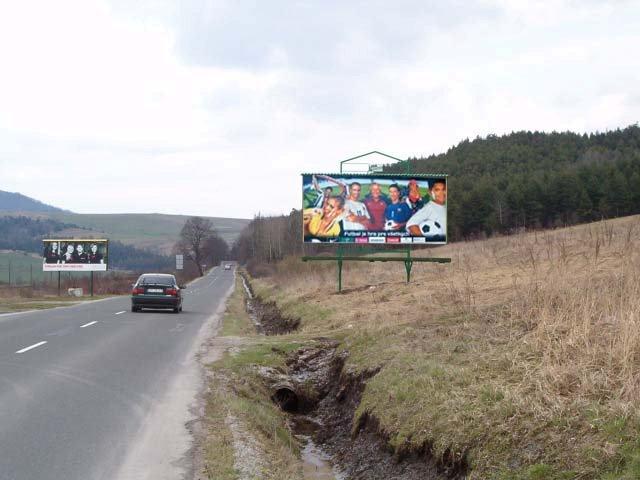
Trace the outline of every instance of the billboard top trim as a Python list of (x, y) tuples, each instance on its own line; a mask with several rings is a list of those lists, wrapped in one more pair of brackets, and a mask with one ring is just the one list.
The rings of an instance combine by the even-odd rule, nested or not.
[(108, 239), (88, 238), (83, 238), (62, 237), (58, 238), (50, 238), (42, 239), (43, 242), (56, 241), (64, 241), (85, 242), (106, 242), (110, 241)]
[(377, 177), (402, 178), (423, 178), (444, 177), (448, 177), (448, 174), (440, 173), (419, 173), (415, 174), (397, 173), (369, 173), (365, 172), (359, 173), (358, 172), (352, 173), (341, 173), (331, 172), (327, 173), (321, 172), (311, 172), (307, 173), (301, 173), (302, 176), (313, 175), (343, 176)]

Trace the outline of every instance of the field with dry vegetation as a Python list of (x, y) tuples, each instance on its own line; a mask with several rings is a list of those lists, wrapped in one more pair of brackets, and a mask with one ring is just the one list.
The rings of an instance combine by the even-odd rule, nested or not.
[(345, 263), (343, 294), (336, 294), (336, 266), (327, 262), (302, 263), (297, 257), (281, 262), (272, 276), (253, 280), (254, 291), (263, 299), (275, 300), (284, 314), (302, 319), (297, 336), (327, 336), (340, 339), (341, 348), (348, 351), (347, 368), (354, 371), (379, 370), (367, 383), (354, 423), (364, 416), (378, 420), (380, 429), (397, 453), (427, 448), (435, 458), (445, 463), (463, 460), (468, 464), (469, 478), (551, 479), (556, 478), (640, 478), (640, 217), (630, 217), (569, 228), (454, 244), (421, 253), (452, 258), (452, 264), (414, 264), (412, 283), (404, 284), (404, 266), (400, 263)]

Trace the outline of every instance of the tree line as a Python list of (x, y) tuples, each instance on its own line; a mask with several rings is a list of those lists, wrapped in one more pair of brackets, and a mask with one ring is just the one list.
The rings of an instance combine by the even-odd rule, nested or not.
[[(411, 171), (417, 173), (449, 173), (449, 238), (454, 241), (488, 235), (498, 232), (507, 234), (523, 228), (548, 228), (640, 213), (640, 127), (634, 125), (623, 129), (593, 134), (526, 132), (517, 132), (501, 136), (490, 135), (470, 141), (466, 139), (442, 154), (408, 159)], [(386, 172), (404, 172), (407, 164), (398, 164), (387, 167)]]
[[(194, 269), (199, 275), (203, 274), (205, 266), (212, 267), (229, 258), (229, 248), (226, 242), (216, 233), (210, 220), (199, 217), (190, 217), (185, 223), (181, 231), (179, 240), (174, 247), (175, 253), (182, 253), (190, 264), (185, 267)], [(87, 230), (89, 236), (92, 231), (74, 224), (48, 219), (36, 219), (24, 216), (0, 216), (0, 249), (15, 250), (43, 254), (42, 239), (60, 237), (58, 233), (68, 229), (78, 229)], [(174, 271), (176, 258), (131, 246), (109, 239), (109, 268), (139, 272), (160, 271)]]
[(17, 250), (42, 253), (42, 238), (56, 232), (71, 228), (81, 228), (74, 224), (65, 223), (49, 219), (34, 219), (24, 216), (6, 216), (0, 218), (0, 249)]
[(220, 262), (229, 258), (229, 249), (228, 245), (216, 232), (210, 219), (195, 216), (187, 219), (180, 233), (180, 238), (174, 248), (175, 253), (184, 255), (185, 267), (194, 270), (200, 277), (204, 274), (205, 269), (220, 264)]
[(301, 210), (292, 209), (289, 215), (271, 216), (264, 216), (257, 214), (251, 222), (245, 227), (232, 247), (231, 256), (242, 264), (248, 264), (250, 270), (261, 264), (267, 263), (273, 263), (283, 259), (286, 255), (301, 254), (303, 250), (302, 237), (302, 219)]
[[(521, 131), (501, 136), (493, 135), (472, 140), (466, 139), (441, 154), (414, 158), (385, 167), (385, 173), (405, 173), (409, 162), (410, 171), (417, 174), (448, 174), (448, 232), (450, 241), (489, 236), (496, 233), (509, 234), (523, 229), (550, 228), (640, 213), (640, 127), (633, 125), (626, 128), (601, 133), (579, 134), (568, 132), (539, 132)], [(230, 252), (238, 261), (252, 265), (273, 263), (289, 255), (316, 252), (320, 247), (302, 245), (302, 216), (300, 210), (293, 209), (289, 215), (266, 217), (258, 214), (243, 231)]]
[[(42, 238), (52, 238), (58, 236), (57, 233), (71, 228), (87, 230), (90, 235), (91, 230), (72, 224), (50, 219), (35, 219), (23, 216), (0, 217), (0, 249), (17, 250), (42, 254), (43, 250)], [(114, 240), (109, 240), (109, 268), (137, 271), (164, 270), (172, 268), (173, 259), (167, 256), (158, 254), (144, 249), (140, 249)]]

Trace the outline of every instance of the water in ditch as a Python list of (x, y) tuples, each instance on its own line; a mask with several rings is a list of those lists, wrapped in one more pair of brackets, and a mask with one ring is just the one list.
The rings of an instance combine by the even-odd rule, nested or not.
[(346, 477), (340, 473), (338, 469), (333, 466), (330, 461), (330, 457), (317, 446), (309, 436), (301, 435), (296, 436), (303, 442), (304, 447), (301, 451), (301, 458), (303, 462), (303, 478), (306, 480), (344, 480)]
[[(308, 422), (304, 417), (294, 417), (290, 425), (296, 438), (300, 441), (303, 446), (301, 453), (301, 458), (303, 465), (303, 478), (306, 480), (345, 480), (346, 476), (336, 467), (331, 462), (330, 456), (321, 449), (313, 440), (311, 435), (314, 428), (312, 422)], [(251, 290), (244, 276), (241, 277), (246, 295), (246, 309), (256, 328), (259, 333), (263, 333), (263, 327), (259, 320), (252, 303), (253, 297)]]
[(346, 476), (334, 465), (332, 464), (330, 455), (323, 451), (321, 447), (314, 442), (312, 434), (318, 425), (307, 417), (302, 415), (293, 415), (289, 421), (289, 425), (295, 436), (303, 446), (301, 450), (301, 459), (303, 463), (303, 478), (306, 480), (345, 480)]

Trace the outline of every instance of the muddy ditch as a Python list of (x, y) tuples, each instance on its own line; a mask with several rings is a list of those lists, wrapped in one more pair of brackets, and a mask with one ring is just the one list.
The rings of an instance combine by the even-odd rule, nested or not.
[(315, 341), (315, 345), (303, 347), (287, 356), (287, 373), (262, 367), (259, 372), (269, 388), (273, 401), (290, 414), (290, 426), (295, 434), (308, 436), (334, 466), (335, 479), (462, 479), (468, 470), (465, 459), (452, 456), (441, 460), (434, 459), (428, 444), (395, 452), (389, 446), (388, 435), (383, 432), (376, 418), (369, 415), (363, 415), (357, 425), (353, 424), (354, 414), (360, 402), (367, 380), (376, 374), (377, 370), (365, 372), (349, 372), (344, 366), (348, 354), (338, 350), (339, 343), (334, 340), (322, 338)]
[(268, 302), (255, 295), (251, 286), (245, 275), (241, 274), (246, 296), (246, 309), (250, 316), (253, 322), (257, 332), (266, 335), (274, 335), (290, 333), (296, 330), (300, 324), (300, 319), (283, 316), (279, 310), (275, 302)]
[[(349, 353), (340, 350), (338, 341), (328, 338), (316, 338), (313, 343), (286, 355), (286, 371), (268, 367), (257, 367), (258, 372), (270, 391), (272, 401), (289, 414), (289, 425), (294, 434), (303, 445), (303, 459), (306, 468), (316, 462), (322, 463), (320, 475), (316, 466), (316, 475), (305, 473), (305, 479), (319, 478), (384, 480), (417, 479), (463, 479), (468, 471), (467, 459), (451, 455), (443, 459), (433, 458), (429, 444), (394, 451), (390, 446), (389, 437), (381, 428), (376, 418), (371, 415), (363, 415), (357, 425), (353, 425), (355, 412), (358, 407), (368, 379), (376, 375), (379, 371), (353, 372), (344, 367)], [(277, 316), (277, 308), (274, 303), (272, 313)], [(245, 287), (250, 294), (250, 285), (245, 281)], [(252, 308), (258, 303), (253, 296)]]

